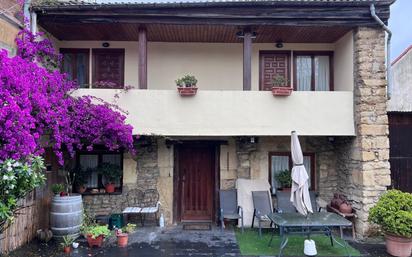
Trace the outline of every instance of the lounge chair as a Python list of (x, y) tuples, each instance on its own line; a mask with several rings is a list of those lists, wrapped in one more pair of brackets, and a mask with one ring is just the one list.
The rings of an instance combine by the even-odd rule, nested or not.
[[(279, 191), (276, 192), (276, 197), (277, 203), (276, 212), (280, 212), (289, 213), (296, 212), (295, 208), (290, 200), (290, 198), (291, 192)], [(322, 209), (317, 207), (316, 197), (316, 193), (314, 191), (310, 191), (309, 193), (310, 195), (312, 207), (313, 211), (318, 212)]]
[[(261, 225), (262, 221), (270, 221), (267, 215), (273, 212), (274, 212), (274, 210), (272, 206), (272, 200), (269, 191), (252, 191), (252, 198), (254, 207), (254, 211), (252, 221), (252, 229), (254, 226), (255, 217), (257, 219), (259, 228), (259, 236), (261, 237), (262, 234), (261, 229), (262, 231), (262, 227)], [(272, 222), (270, 222), (270, 227), (272, 227)]]
[(237, 191), (236, 189), (232, 189), (230, 190), (220, 190), (219, 194), (220, 196), (220, 215), (221, 229), (223, 232), (224, 226), (224, 219), (228, 219), (239, 220), (240, 218), (241, 224), (241, 229), (243, 234), (244, 230), (244, 226), (243, 211), (242, 207), (238, 205), (237, 196)]

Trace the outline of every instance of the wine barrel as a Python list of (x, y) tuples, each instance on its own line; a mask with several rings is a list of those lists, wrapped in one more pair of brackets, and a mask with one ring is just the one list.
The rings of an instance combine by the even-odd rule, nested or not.
[(53, 233), (53, 236), (59, 238), (68, 235), (75, 237), (79, 237), (80, 229), (82, 222), (83, 210), (82, 199), (81, 195), (73, 194), (69, 196), (53, 196), (51, 204), (50, 221), (51, 229)]

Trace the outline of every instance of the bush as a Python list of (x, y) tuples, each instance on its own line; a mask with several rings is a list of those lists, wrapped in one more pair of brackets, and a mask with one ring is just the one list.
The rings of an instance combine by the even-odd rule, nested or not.
[(410, 193), (402, 192), (398, 190), (390, 190), (382, 195), (377, 203), (374, 207), (370, 209), (369, 217), (369, 221), (373, 223), (377, 224), (381, 226), (384, 232), (395, 235), (410, 238), (412, 237), (412, 194)]

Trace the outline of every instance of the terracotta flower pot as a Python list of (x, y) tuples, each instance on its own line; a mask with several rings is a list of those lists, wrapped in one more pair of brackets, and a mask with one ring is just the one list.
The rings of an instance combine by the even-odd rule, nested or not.
[(66, 192), (60, 192), (60, 197), (63, 197), (68, 195), (68, 193)]
[(196, 86), (192, 86), (190, 87), (177, 87), (178, 91), (181, 96), (192, 96), (196, 95), (197, 91), (198, 88)]
[(128, 234), (126, 233), (119, 233), (118, 235), (117, 233), (118, 245), (120, 247), (126, 247), (128, 243)]
[(64, 253), (70, 253), (71, 251), (71, 247), (69, 246), (65, 246), (63, 249)]
[(107, 193), (111, 193), (115, 192), (115, 187), (114, 183), (108, 183), (105, 185), (105, 189)]
[(272, 87), (272, 94), (275, 96), (290, 96), (293, 90), (292, 87)]
[(393, 256), (400, 257), (410, 257), (412, 253), (412, 238), (407, 238), (394, 235), (386, 233), (385, 235), (386, 243), (386, 248), (388, 253)]
[(79, 186), (76, 188), (76, 190), (77, 192), (81, 194), (82, 194), (88, 189), (83, 185)]
[(352, 208), (351, 204), (344, 202), (339, 206), (339, 211), (343, 213), (348, 214), (352, 213)]
[(105, 236), (101, 235), (95, 238), (91, 238), (93, 237), (91, 235), (87, 235), (87, 241), (90, 248), (94, 247), (92, 246), (101, 247), (103, 242), (104, 237)]

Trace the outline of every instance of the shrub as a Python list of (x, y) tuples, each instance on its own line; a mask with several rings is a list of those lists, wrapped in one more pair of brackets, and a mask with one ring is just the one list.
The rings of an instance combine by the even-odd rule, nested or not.
[(376, 205), (370, 209), (369, 216), (369, 221), (376, 224), (380, 225), (383, 230), (387, 233), (409, 238), (412, 237), (412, 194), (404, 192), (397, 190), (390, 190), (382, 195)]

